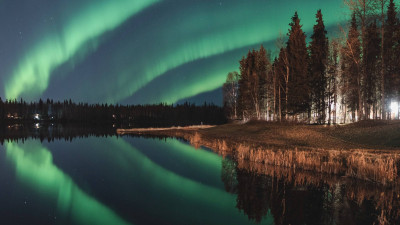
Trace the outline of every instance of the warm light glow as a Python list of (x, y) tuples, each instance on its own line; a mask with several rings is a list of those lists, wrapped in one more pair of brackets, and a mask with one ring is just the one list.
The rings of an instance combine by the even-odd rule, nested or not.
[(399, 108), (398, 103), (399, 102), (391, 102), (390, 108), (391, 110), (391, 112), (397, 112)]

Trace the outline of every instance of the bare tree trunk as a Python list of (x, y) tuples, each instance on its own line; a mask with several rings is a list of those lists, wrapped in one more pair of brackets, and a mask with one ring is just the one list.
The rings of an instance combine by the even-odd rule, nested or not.
[(336, 86), (336, 80), (333, 82), (335, 82), (334, 85), (334, 112), (333, 123), (336, 124), (337, 110), (337, 95), (336, 91), (337, 93)]
[(279, 90), (279, 111), (278, 109), (279, 113), (278, 111), (279, 114), (278, 116), (279, 118), (280, 123), (282, 121), (282, 117), (281, 102), (281, 88), (277, 89)]
[[(349, 9), (357, 14), (361, 22), (361, 40), (362, 40), (361, 44), (364, 54), (365, 48), (365, 39), (367, 19), (368, 14), (374, 10), (373, 1), (375, 0), (344, 0), (344, 2), (349, 8)], [(358, 83), (359, 105), (357, 114), (358, 116), (358, 120), (361, 120), (363, 116), (363, 105), (361, 93), (361, 79), (362, 76), (364, 78), (366, 74), (365, 68), (365, 64), (361, 62), (361, 71), (358, 71), (362, 73), (360, 78), (360, 74), (358, 77)]]
[(286, 80), (285, 95), (285, 118), (287, 121), (288, 117), (288, 83)]
[(276, 82), (275, 71), (274, 73), (273, 82), (274, 88), (273, 97), (274, 95), (273, 106), (273, 121), (277, 120), (276, 119)]
[(362, 118), (362, 113), (363, 105), (361, 93), (361, 81), (360, 74), (358, 74), (357, 82), (358, 86), (358, 101), (359, 105), (357, 113), (358, 119), (359, 122)]
[(235, 99), (234, 106), (234, 119), (237, 119), (237, 102)]
[(380, 0), (381, 5), (381, 111), (382, 109), (381, 119), (385, 119), (385, 106), (386, 108), (385, 99), (385, 75), (384, 70), (385, 66), (384, 47), (384, 34), (385, 18), (384, 5), (385, 7), (386, 0)]
[(331, 79), (329, 79), (328, 86), (328, 93), (329, 91), (328, 100), (328, 115), (329, 113), (328, 118), (328, 125), (332, 124), (331, 123), (331, 91), (330, 93), (331, 87)]

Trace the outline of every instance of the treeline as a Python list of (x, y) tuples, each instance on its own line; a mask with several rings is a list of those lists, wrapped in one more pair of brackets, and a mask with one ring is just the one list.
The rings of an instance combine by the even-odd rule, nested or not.
[(224, 99), (224, 106), (227, 116), (232, 119), (261, 119), (278, 121), (287, 120), (293, 120), (314, 123), (344, 123), (367, 119), (393, 119), (399, 117), (400, 81), (400, 25), (394, 1), (370, 0), (351, 1), (344, 1), (352, 13), (347, 29), (341, 28), (341, 34), (329, 40), (326, 31), (321, 10), (316, 12), (316, 21), (308, 45), (297, 11), (291, 19), (290, 28), (286, 36), (281, 36), (277, 41), (278, 54), (272, 59), (270, 51), (265, 50), (262, 45), (259, 50), (249, 51), (247, 55), (240, 60), (239, 72), (230, 72), (223, 87)]
[(71, 141), (76, 138), (87, 138), (91, 136), (100, 137), (110, 137), (116, 135), (115, 128), (112, 124), (107, 125), (101, 124), (93, 124), (81, 123), (77, 124), (69, 123), (64, 124), (58, 123), (43, 122), (41, 123), (35, 123), (21, 124), (19, 123), (15, 124), (11, 124), (4, 126), (0, 126), (0, 144), (2, 145), (6, 142), (10, 142), (10, 141), (18, 143), (19, 142), (24, 143), (26, 140), (31, 139), (39, 140), (42, 142), (46, 141), (48, 142), (52, 142), (56, 140), (60, 140)]
[(162, 104), (154, 105), (126, 105), (73, 103), (71, 100), (62, 102), (48, 99), (46, 101), (40, 100), (36, 102), (27, 103), (21, 99), (20, 101), (15, 100), (3, 102), (0, 98), (0, 121), (9, 124), (24, 122), (49, 122), (68, 123), (113, 124), (119, 127), (147, 127), (180, 126), (206, 124), (220, 124), (226, 122), (225, 116), (221, 107), (211, 104), (204, 103), (203, 105), (197, 106), (193, 104), (187, 103), (175, 105)]

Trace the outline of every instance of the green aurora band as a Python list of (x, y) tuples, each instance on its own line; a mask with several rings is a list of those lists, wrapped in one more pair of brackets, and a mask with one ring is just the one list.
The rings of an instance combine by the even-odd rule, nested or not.
[[(222, 224), (224, 223), (253, 224), (253, 222), (248, 220), (247, 216), (237, 210), (236, 205), (236, 196), (228, 193), (224, 190), (214, 187), (206, 185), (201, 182), (183, 177), (178, 174), (155, 163), (140, 151), (125, 141), (117, 138), (108, 138), (106, 142), (114, 146), (108, 148), (115, 149), (119, 149), (118, 160), (111, 160), (119, 163), (114, 167), (125, 166), (124, 170), (131, 171), (135, 171), (142, 179), (136, 181), (146, 185), (151, 192), (151, 196), (159, 196), (159, 201), (157, 205), (151, 204), (151, 210), (159, 212), (158, 217), (162, 217), (169, 218), (179, 212), (178, 221), (186, 221), (189, 225), (192, 219), (196, 219), (195, 215), (197, 211), (204, 211), (204, 215), (200, 215), (204, 224)], [(216, 162), (221, 160), (218, 155), (201, 149), (197, 150), (191, 146), (172, 139), (167, 139), (167, 141), (158, 141), (158, 150), (161, 151), (168, 149), (170, 157), (180, 157), (184, 156), (184, 160), (193, 160), (197, 167), (202, 168), (206, 174), (221, 174), (221, 164), (215, 166)], [(261, 224), (272, 224), (272, 217), (266, 217)], [(209, 217), (213, 213), (224, 216), (217, 218)], [(161, 203), (165, 201), (168, 201), (167, 206)], [(168, 200), (161, 201), (162, 197)], [(190, 205), (186, 205), (185, 202), (190, 202)], [(146, 197), (143, 201), (149, 201)], [(229, 217), (231, 222), (226, 221)], [(221, 218), (225, 218), (225, 220), (220, 220)]]
[(5, 87), (5, 94), (7, 99), (12, 99), (20, 97), (23, 95), (35, 96), (37, 97), (45, 91), (48, 86), (49, 80), (52, 72), (58, 67), (69, 61), (79, 53), (83, 53), (95, 50), (98, 44), (97, 38), (104, 33), (113, 30), (130, 17), (140, 11), (158, 1), (156, 0), (126, 0), (110, 1), (104, 0), (102, 1), (97, 1), (93, 4), (86, 7), (69, 21), (63, 28), (61, 34), (57, 33), (50, 34), (44, 38), (38, 43), (21, 59), (10, 80), (7, 81)]
[[(147, 76), (151, 80), (161, 75), (166, 71), (191, 61), (224, 53), (234, 49), (257, 44), (259, 45), (264, 42), (273, 40), (278, 37), (279, 32), (269, 32), (260, 30), (260, 27), (267, 27), (272, 30), (279, 30), (279, 27), (285, 27), (277, 21), (270, 21), (266, 22), (267, 18), (263, 18), (257, 23), (251, 23), (249, 20), (249, 26), (243, 27), (237, 30), (231, 29), (222, 35), (216, 36), (204, 39), (208, 41), (199, 41), (192, 46), (197, 46), (197, 50), (190, 48), (183, 49), (178, 53), (166, 58), (172, 61), (166, 64), (164, 63), (160, 66), (166, 70), (159, 69), (158, 71), (152, 70)], [(226, 75), (231, 71), (238, 71), (239, 66), (238, 62), (241, 56), (238, 56), (237, 61), (234, 61), (234, 64), (220, 61), (220, 65), (214, 66), (214, 69), (210, 70), (206, 67), (200, 68), (199, 71), (192, 71), (192, 76), (196, 77), (195, 82), (191, 82), (183, 83), (178, 80), (173, 84), (174, 88), (169, 88), (158, 98), (152, 100), (153, 103), (158, 102), (174, 103), (179, 100), (193, 96), (205, 92), (213, 90), (222, 86), (226, 79)], [(311, 18), (304, 20), (301, 17), (304, 31), (311, 31), (315, 19)], [(324, 19), (327, 26), (337, 24), (337, 17), (331, 17), (327, 18), (326, 13)], [(313, 7), (309, 7), (301, 12), (300, 16), (307, 14), (315, 15)], [(288, 14), (288, 20), (284, 20), (284, 24), (291, 18)], [(257, 15), (262, 12), (253, 12)], [(242, 55), (247, 54), (244, 51)], [(133, 92), (137, 91), (135, 88)]]
[[(75, 21), (85, 21), (86, 17), (106, 17), (108, 6), (125, 7), (131, 1), (125, 0), (120, 5), (118, 1), (101, 2), (104, 7), (97, 6), (90, 10), (84, 10), (73, 19), (64, 30), (69, 30), (59, 35), (47, 36), (32, 49), (20, 63), (5, 88), (7, 98), (38, 95), (47, 89), (52, 72), (71, 58), (82, 58), (81, 65), (88, 61), (85, 52), (97, 50), (106, 43), (114, 47), (107, 50), (106, 63), (97, 60), (97, 78), (80, 83), (74, 79), (69, 81), (76, 93), (63, 93), (62, 97), (77, 99), (84, 101), (115, 103), (120, 102), (129, 103), (138, 92), (147, 101), (139, 103), (156, 103), (161, 102), (172, 103), (201, 93), (219, 88), (225, 80), (227, 72), (238, 69), (238, 61), (251, 48), (258, 48), (260, 44), (271, 43), (278, 37), (280, 32), (286, 34), (290, 20), (297, 9), (304, 29), (309, 37), (315, 20), (315, 12), (321, 7), (326, 27), (334, 26), (345, 20), (342, 0), (326, 1), (313, 0), (301, 1), (284, 0), (277, 2), (256, 0), (251, 2), (235, 0), (224, 2), (204, 1), (161, 1), (145, 12), (145, 16), (133, 26), (136, 31), (130, 34), (121, 30), (119, 25), (126, 20), (128, 24), (137, 18), (127, 19), (133, 12), (125, 14), (117, 13), (119, 20), (108, 27), (96, 24), (100, 28), (93, 32), (87, 32), (84, 26)], [(220, 57), (218, 61), (206, 66), (196, 67), (180, 72), (188, 76), (200, 76), (188, 82), (172, 80), (156, 92), (146, 86), (159, 77), (170, 76), (169, 72), (179, 70), (182, 66), (213, 57)], [(114, 34), (130, 35), (125, 41), (113, 43), (112, 39), (100, 43), (97, 38), (107, 30)], [(136, 12), (152, 3), (132, 6)], [(69, 44), (63, 44), (77, 37), (83, 37)], [(223, 56), (235, 54), (228, 57), (231, 62), (224, 61)], [(86, 47), (80, 55), (82, 45)], [(265, 47), (273, 49), (274, 45)], [(94, 88), (87, 89), (90, 84)], [(46, 95), (51, 98), (51, 92)], [(108, 13), (113, 16), (114, 11)]]
[[(166, 44), (160, 47), (164, 50), (155, 52), (149, 60), (139, 62), (146, 65), (139, 78), (135, 79), (130, 78), (137, 66), (135, 63), (132, 68), (125, 68), (117, 73), (120, 78), (115, 92), (110, 96), (106, 97), (107, 102), (117, 102), (130, 96), (150, 82), (168, 71), (193, 61), (210, 57), (248, 46), (259, 45), (264, 42), (275, 40), (279, 35), (280, 29), (284, 34), (294, 12), (298, 7), (304, 30), (311, 30), (315, 22), (315, 14), (321, 3), (317, 1), (309, 1), (308, 5), (301, 1), (291, 1), (291, 5), (274, 5), (274, 11), (268, 10), (269, 6), (265, 1), (255, 1), (250, 4), (241, 1), (227, 7), (223, 11), (213, 8), (209, 8), (204, 5), (186, 6), (183, 21), (181, 14), (171, 15), (167, 21), (157, 26), (156, 32), (164, 38), (159, 41)], [(221, 86), (225, 80), (227, 73), (238, 68), (238, 62), (241, 56), (238, 56), (236, 61), (223, 68), (213, 71), (206, 68), (198, 68), (203, 75), (199, 75), (204, 81), (187, 83), (180, 86), (186, 90), (166, 89), (161, 99), (152, 99), (151, 103), (160, 102), (173, 103), (180, 99), (196, 95), (203, 92), (213, 90)], [(339, 21), (336, 13), (325, 12), (324, 17), (326, 26), (334, 25)], [(334, 9), (340, 9), (340, 1), (332, 1), (322, 4)], [(197, 75), (196, 71), (190, 72)], [(270, 18), (280, 18), (273, 20)], [(281, 27), (286, 28), (282, 31)], [(242, 55), (246, 54), (245, 50)]]
[(24, 183), (29, 185), (42, 195), (48, 198), (53, 198), (57, 199), (58, 205), (58, 209), (62, 216), (70, 215), (74, 221), (80, 224), (102, 224), (106, 225), (113, 224), (120, 225), (129, 224), (111, 210), (83, 191), (75, 184), (71, 178), (54, 165), (51, 152), (37, 142), (29, 141), (23, 145), (19, 145), (14, 143), (5, 143), (7, 157), (15, 166), (17, 177)]
[[(142, 153), (145, 154), (150, 151), (154, 151), (156, 155), (162, 158), (167, 158), (172, 159), (167, 161), (163, 160), (164, 163), (173, 161), (171, 162), (175, 166), (178, 161), (180, 166), (186, 169), (184, 170), (191, 173), (191, 179), (204, 184), (212, 183), (214, 185), (219, 183), (219, 188), (223, 189), (223, 183), (221, 180), (220, 171), (222, 170), (221, 163), (221, 157), (214, 153), (203, 149), (195, 149), (191, 146), (175, 139), (168, 139), (164, 141), (155, 141), (152, 139), (136, 139), (132, 142), (128, 143), (138, 150), (143, 149)], [(201, 177), (205, 180), (196, 180), (196, 177)], [(169, 168), (160, 164), (165, 168), (171, 171)], [(147, 148), (142, 146), (151, 146), (151, 148)], [(178, 175), (180, 171), (174, 171)]]
[[(117, 187), (118, 192), (124, 193), (121, 197), (131, 199), (142, 208), (148, 207), (148, 211), (156, 213), (152, 216), (171, 220), (186, 221), (189, 225), (192, 220), (201, 219), (207, 224), (215, 223), (219, 224), (227, 222), (227, 218), (233, 223), (252, 224), (245, 215), (236, 209), (236, 196), (228, 193), (221, 188), (206, 185), (199, 181), (184, 177), (155, 163), (151, 159), (122, 139), (113, 137), (105, 139), (90, 138), (73, 142), (68, 148), (73, 151), (67, 154), (73, 154), (81, 151), (74, 145), (83, 146), (91, 153), (81, 155), (80, 159), (82, 159), (100, 163), (92, 165), (107, 168), (106, 171), (114, 171), (104, 180), (109, 180), (111, 185)], [(53, 198), (57, 200), (60, 213), (66, 215), (71, 215), (75, 221), (81, 224), (128, 224), (112, 211), (95, 199), (84, 192), (74, 183), (73, 179), (60, 170), (54, 163), (51, 152), (36, 141), (28, 141), (23, 144), (9, 143), (5, 144), (7, 158), (15, 167), (17, 178), (23, 183), (34, 189), (45, 198)], [(192, 160), (196, 166), (195, 170), (203, 170), (203, 176), (210, 174), (216, 175), (221, 173), (221, 160), (218, 155), (204, 150), (196, 150), (192, 147), (176, 140), (168, 139), (167, 142), (158, 141), (154, 147), (159, 148), (158, 151), (168, 151), (173, 159)], [(146, 192), (121, 182), (121, 180), (132, 180), (146, 187)], [(272, 217), (268, 214), (261, 224), (272, 224)], [(157, 204), (150, 203), (148, 196), (152, 196), (153, 200), (157, 199)], [(212, 215), (213, 213), (219, 215), (217, 219), (207, 215)], [(147, 141), (141, 143), (147, 145), (152, 143)], [(94, 153), (97, 160), (92, 160)]]

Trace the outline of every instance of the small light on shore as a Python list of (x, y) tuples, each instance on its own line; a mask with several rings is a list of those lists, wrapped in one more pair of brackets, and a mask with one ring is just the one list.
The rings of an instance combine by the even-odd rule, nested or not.
[(38, 114), (34, 114), (34, 118), (35, 120), (39, 120), (40, 119), (40, 115)]

